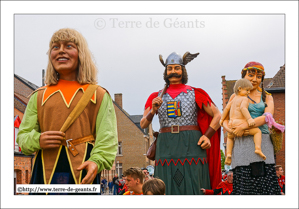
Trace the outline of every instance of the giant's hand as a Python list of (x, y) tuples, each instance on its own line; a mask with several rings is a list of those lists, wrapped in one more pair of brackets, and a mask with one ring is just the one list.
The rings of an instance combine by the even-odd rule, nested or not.
[(235, 134), (237, 136), (247, 136), (249, 133), (249, 131), (245, 129), (248, 128), (247, 124), (245, 123), (243, 123), (237, 126), (233, 127), (233, 134)]
[(153, 112), (151, 113), (156, 113), (157, 111), (160, 107), (163, 102), (163, 100), (159, 97), (157, 97), (153, 99), (152, 104), (152, 110)]
[(255, 125), (255, 121), (251, 118), (247, 120), (248, 124), (250, 127)]
[(64, 141), (65, 133), (58, 131), (47, 131), (42, 133), (41, 132), (40, 138), (39, 140), (41, 149), (44, 149), (57, 148), (61, 145), (62, 141), (63, 139)]
[(200, 145), (202, 149), (209, 149), (211, 146), (210, 141), (209, 137), (208, 139), (205, 135), (202, 135), (199, 140), (198, 143), (198, 145)]
[(97, 174), (98, 168), (97, 164), (91, 161), (85, 161), (84, 163), (80, 165), (77, 169), (79, 171), (83, 169), (85, 169), (87, 172), (86, 176), (85, 176), (80, 184), (91, 184), (95, 178)]

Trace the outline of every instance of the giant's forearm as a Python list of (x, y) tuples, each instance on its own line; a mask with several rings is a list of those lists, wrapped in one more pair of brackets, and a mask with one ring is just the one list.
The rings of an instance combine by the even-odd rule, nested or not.
[(150, 123), (151, 122), (147, 121), (145, 117), (143, 117), (140, 122), (140, 125), (142, 129), (144, 129), (148, 127)]
[(229, 113), (231, 108), (232, 102), (231, 100), (229, 103), (228, 101), (228, 103), (224, 109), (222, 115), (221, 116), (221, 120), (225, 121), (224, 120), (226, 119), (229, 120)]
[(36, 93), (32, 95), (27, 105), (25, 113), (22, 121), (20, 125), (19, 130), (17, 137), (17, 142), (22, 151), (25, 155), (29, 155), (41, 149), (39, 140), (40, 138), (40, 129), (38, 121), (37, 110), (37, 91)]
[(220, 125), (219, 123), (221, 118), (221, 114), (217, 107), (213, 104), (212, 103), (210, 107), (210, 105), (207, 106), (203, 105), (203, 108), (206, 113), (212, 117), (211, 123), (208, 125), (215, 130), (215, 131), (219, 129)]
[(150, 110), (149, 106), (144, 112), (143, 118), (141, 119), (140, 124), (141, 128), (144, 129), (148, 127), (151, 123), (152, 119), (153, 118), (155, 113), (152, 112), (154, 112), (153, 109)]
[(249, 114), (248, 108), (242, 107), (241, 106), (241, 110), (240, 108), (241, 112), (246, 119), (247, 120), (249, 120), (251, 117), (250, 112)]
[(96, 137), (95, 144), (90, 154), (90, 158), (87, 160), (93, 162), (97, 164), (98, 168), (98, 173), (105, 169), (110, 170), (113, 165), (117, 152), (118, 147), (118, 143), (117, 124), (116, 116), (112, 100), (108, 94), (109, 93), (105, 93), (101, 105), (99, 112), (97, 113), (96, 124)]
[(223, 120), (224, 122), (225, 118), (227, 118), (228, 117), (230, 109), (226, 107), (223, 112), (221, 116), (221, 120)]
[(214, 116), (210, 124), (210, 127), (214, 129), (216, 132), (220, 127), (220, 126), (219, 122), (221, 118), (221, 113), (219, 112), (216, 113), (218, 114), (214, 114)]
[(251, 128), (258, 128), (260, 126), (264, 125), (266, 123), (265, 120), (265, 116), (261, 116), (259, 117), (258, 117), (254, 119), (255, 123), (255, 125), (250, 127), (249, 128), (248, 123), (245, 123), (241, 124), (243, 130), (245, 130)]

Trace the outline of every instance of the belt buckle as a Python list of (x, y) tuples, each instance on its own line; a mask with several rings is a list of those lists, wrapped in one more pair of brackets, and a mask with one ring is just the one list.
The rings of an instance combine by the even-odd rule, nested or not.
[(67, 147), (68, 149), (70, 145), (69, 142), (70, 141), (74, 140), (72, 139), (68, 139), (69, 140), (66, 140)]
[[(179, 125), (172, 125), (171, 128), (171, 133), (179, 133)], [(176, 131), (178, 132), (173, 131), (174, 126), (175, 128), (176, 126), (178, 130)]]

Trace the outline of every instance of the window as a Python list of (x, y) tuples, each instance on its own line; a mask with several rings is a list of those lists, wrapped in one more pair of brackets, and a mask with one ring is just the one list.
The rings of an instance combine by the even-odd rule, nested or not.
[(30, 180), (29, 177), (29, 173), (27, 169), (25, 172), (25, 183), (28, 184), (29, 184)]
[(118, 142), (118, 146), (117, 155), (122, 155), (122, 142)]
[(116, 167), (116, 172), (120, 178), (121, 174), (122, 176), (122, 163), (119, 163), (117, 160)]

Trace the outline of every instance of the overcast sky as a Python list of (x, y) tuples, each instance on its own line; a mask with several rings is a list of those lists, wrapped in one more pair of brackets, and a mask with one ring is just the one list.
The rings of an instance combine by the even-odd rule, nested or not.
[[(267, 78), (273, 77), (284, 63), (284, 26), (285, 17), (283, 14), (277, 15), (150, 15), (146, 14), (142, 15), (27, 15), (15, 14), (15, 73), (37, 85), (42, 86), (42, 69), (46, 69), (48, 61), (47, 52), (50, 39), (54, 32), (62, 28), (72, 28), (78, 30), (86, 38), (98, 68), (98, 83), (109, 91), (114, 100), (114, 93), (123, 93), (123, 108), (131, 115), (143, 115), (144, 105), (150, 94), (163, 88), (164, 84), (163, 76), (164, 68), (161, 64), (158, 57), (160, 53), (165, 60), (170, 53), (176, 52), (182, 55), (187, 51), (191, 53), (201, 53), (198, 57), (186, 65), (189, 79), (188, 85), (204, 89), (211, 97), (222, 113), (222, 95), (221, 76), (225, 75), (227, 80), (239, 79), (241, 70), (248, 61), (257, 61), (263, 63)], [(156, 132), (159, 128), (159, 123), (156, 115), (153, 122), (153, 127)], [(222, 136), (221, 146), (223, 150), (223, 137)]]
[[(144, 104), (151, 93), (162, 89), (164, 85), (163, 74), (164, 69), (158, 58), (160, 53), (164, 59), (174, 51), (182, 55), (187, 51), (194, 53), (198, 52), (201, 54), (186, 66), (189, 77), (188, 85), (205, 89), (222, 113), (221, 76), (225, 75), (227, 80), (239, 79), (241, 70), (248, 61), (259, 61), (265, 66), (266, 78), (272, 78), (283, 64), (288, 60), (286, 67), (289, 77), (285, 80), (294, 87), (294, 93), (286, 94), (296, 99), (285, 105), (296, 105), (290, 114), (298, 115), (298, 79), (298, 3), (274, 1), (262, 2), (257, 1), (209, 2), (94, 2), (56, 2), (1, 2), (1, 102), (11, 97), (12, 92), (6, 92), (2, 85), (12, 81), (11, 75), (6, 73), (14, 69), (14, 73), (39, 86), (42, 84), (42, 69), (46, 68), (48, 60), (47, 54), (49, 42), (53, 33), (61, 28), (69, 27), (78, 30), (86, 38), (98, 68), (98, 83), (109, 91), (113, 99), (115, 93), (123, 93), (123, 109), (132, 115), (143, 114)], [(246, 197), (237, 199), (247, 201), (248, 205), (241, 207), (256, 207), (273, 205), (284, 207), (286, 202), (296, 199), (299, 191), (288, 192), (283, 204), (265, 196), (266, 202), (254, 201), (248, 202)], [(285, 163), (288, 170), (288, 177), (293, 174), (296, 178), (292, 179), (293, 184), (298, 185), (297, 172), (298, 150), (293, 152), (286, 152), (286, 159), (291, 159), (296, 152), (297, 158)], [(10, 127), (4, 119), (11, 118), (12, 112), (6, 111), (7, 117), (1, 117), (1, 129), (8, 131)], [(287, 150), (298, 148), (297, 131), (291, 144), (286, 144)], [(190, 201), (183, 202), (171, 201), (173, 207), (191, 205)], [(294, 130), (298, 128), (298, 120), (292, 123), (288, 123), (288, 131), (294, 124)], [(10, 188), (12, 184), (12, 179), (8, 177), (7, 186), (1, 188)], [(10, 169), (13, 176), (13, 162), (4, 165)], [(154, 122), (154, 130), (159, 129), (156, 116)], [(20, 205), (21, 201), (9, 201), (9, 204)], [(7, 102), (9, 108), (14, 106), (12, 100)], [(214, 201), (218, 207), (224, 203)], [(59, 14), (71, 13), (77, 15), (59, 15)], [(289, 50), (296, 46), (296, 52)], [(7, 138), (2, 131), (1, 138)], [(35, 199), (35, 201), (45, 200), (43, 198)], [(230, 206), (237, 205), (230, 201)], [(156, 205), (154, 201), (148, 205)], [(48, 205), (54, 205), (54, 201)], [(173, 15), (183, 13), (183, 15)], [(110, 13), (105, 15), (98, 14)], [(8, 136), (13, 137), (12, 133)]]
[(186, 66), (189, 77), (189, 85), (201, 88), (208, 92), (220, 110), (222, 105), (221, 94), (221, 76), (226, 75), (226, 80), (239, 79), (241, 70), (248, 61), (258, 61), (264, 65), (267, 77), (273, 77), (284, 63), (284, 15), (141, 15), (21, 15), (15, 14), (15, 73), (37, 85), (42, 86), (42, 69), (46, 69), (48, 61), (47, 52), (50, 39), (54, 32), (62, 28), (72, 28), (81, 32), (86, 39), (93, 54), (99, 71), (98, 78), (99, 84), (107, 89), (112, 96), (116, 93), (123, 93), (123, 107), (130, 115), (142, 114), (145, 102), (148, 96), (153, 92), (163, 88), (164, 82), (162, 75), (164, 70), (158, 57), (160, 53), (165, 60), (170, 53), (176, 52), (182, 55), (187, 51), (194, 53), (199, 51), (200, 55)]

